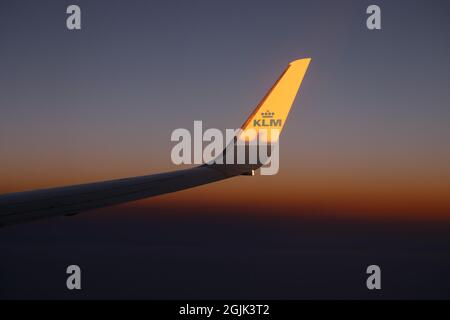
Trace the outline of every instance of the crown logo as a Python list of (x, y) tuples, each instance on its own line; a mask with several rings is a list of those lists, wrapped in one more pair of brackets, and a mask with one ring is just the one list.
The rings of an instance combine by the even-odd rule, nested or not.
[(269, 110), (266, 110), (266, 112), (262, 112), (261, 114), (262, 118), (273, 118), (274, 114), (274, 112), (270, 112)]

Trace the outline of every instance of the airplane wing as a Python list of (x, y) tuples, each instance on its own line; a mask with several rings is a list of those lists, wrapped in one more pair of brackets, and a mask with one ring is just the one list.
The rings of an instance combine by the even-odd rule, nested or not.
[[(0, 226), (15, 224), (56, 216), (67, 215), (73, 215), (86, 210), (109, 206), (181, 190), (241, 175), (248, 175), (262, 165), (260, 164), (250, 166), (246, 164), (205, 164), (197, 167), (165, 173), (69, 186), (0, 195)], [(277, 81), (258, 105), (241, 128), (244, 132), (249, 129), (259, 129), (265, 113), (277, 113), (277, 121), (264, 123), (264, 128), (269, 129), (276, 126), (279, 131), (283, 127), (298, 90), (309, 65), (310, 58), (291, 62)]]

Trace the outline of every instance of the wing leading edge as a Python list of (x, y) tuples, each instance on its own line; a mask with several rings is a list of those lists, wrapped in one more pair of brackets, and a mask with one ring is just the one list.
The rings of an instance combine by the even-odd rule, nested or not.
[[(62, 215), (72, 215), (84, 211), (118, 204), (182, 190), (249, 173), (249, 166), (240, 164), (227, 164), (221, 165), (215, 164), (202, 166), (165, 173), (69, 186), (0, 195), (0, 226), (15, 224)], [(283, 126), (309, 64), (310, 59), (301, 59), (290, 63), (284, 72), (251, 114), (242, 127), (244, 131), (258, 123), (258, 117), (264, 112), (274, 112), (281, 118)], [(250, 167), (254, 169), (258, 168), (260, 165)]]

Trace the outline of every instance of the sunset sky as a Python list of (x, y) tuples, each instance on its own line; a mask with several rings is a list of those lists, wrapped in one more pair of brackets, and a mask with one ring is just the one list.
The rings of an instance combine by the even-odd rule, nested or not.
[(2, 2), (0, 27), (1, 49), (0, 142), (1, 152), (0, 189), (2, 193), (146, 174), (177, 169), (170, 161), (170, 133), (177, 128), (193, 128), (193, 120), (203, 120), (204, 127), (238, 128), (291, 60), (311, 56), (312, 62), (281, 139), (281, 172), (275, 177), (240, 178), (166, 197), (168, 203), (198, 202), (208, 192), (208, 201), (219, 206), (245, 202), (263, 204), (271, 198), (278, 206), (332, 208), (336, 206), (375, 208), (394, 215), (401, 208), (450, 218), (450, 107), (450, 76), (448, 31), (449, 25), (445, 10), (438, 9), (445, 2), (428, 5), (426, 1), (407, 3), (409, 11), (401, 10), (407, 2), (383, 3), (382, 31), (369, 32), (365, 26), (365, 2), (289, 2), (277, 7), (270, 2), (246, 3), (191, 1), (184, 3), (134, 1), (126, 5), (119, 1), (97, 2), (82, 1), (82, 31), (70, 32), (65, 27), (65, 3), (21, 1), (14, 3)]
[[(202, 120), (205, 128), (238, 128), (291, 61), (309, 56), (312, 60), (281, 137), (279, 174), (272, 176), (238, 177), (213, 184), (111, 208), (54, 222), (35, 224), (46, 230), (56, 230), (59, 223), (67, 228), (67, 237), (85, 232), (101, 233), (103, 224), (112, 225), (110, 232), (131, 216), (150, 219), (161, 212), (192, 217), (233, 214), (245, 216), (333, 217), (333, 221), (377, 219), (401, 221), (450, 221), (450, 26), (448, 1), (376, 1), (382, 9), (382, 31), (369, 31), (366, 27), (366, 9), (373, 1), (77, 1), (82, 10), (82, 30), (67, 31), (65, 10), (73, 1), (0, 1), (0, 193), (5, 193), (157, 173), (185, 168), (171, 164), (171, 132), (177, 128), (193, 129), (193, 120)], [(15, 269), (20, 250), (23, 239), (20, 235), (41, 239), (40, 231), (32, 231), (31, 225), (19, 231), (19, 227), (11, 228), (0, 236), (11, 264), (2, 267), (4, 272)], [(17, 286), (11, 281), (8, 288)]]

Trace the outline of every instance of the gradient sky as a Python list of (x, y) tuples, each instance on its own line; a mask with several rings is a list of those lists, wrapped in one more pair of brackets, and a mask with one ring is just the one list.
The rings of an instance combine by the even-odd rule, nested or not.
[[(0, 193), (141, 175), (178, 169), (170, 160), (171, 132), (177, 128), (192, 128), (194, 120), (204, 120), (204, 127), (231, 128), (239, 127), (292, 59), (313, 58), (281, 138), (280, 173), (274, 176), (239, 177), (202, 187), (73, 216), (0, 229), (0, 298), (232, 298), (289, 299), (308, 298), (449, 298), (450, 288), (450, 68), (450, 5), (448, 1), (263, 1), (259, 0), (119, 1), (12, 1), (0, 0)], [(83, 290), (77, 293), (66, 289), (66, 267), (72, 263), (82, 266)], [(368, 31), (365, 26), (367, 6), (375, 2), (382, 8), (382, 31)], [(82, 11), (82, 31), (67, 31), (65, 23), (67, 5), (78, 3)], [(382, 292), (366, 290), (366, 266), (377, 263), (382, 269)]]
[(255, 204), (264, 207), (305, 208), (312, 208), (374, 214), (450, 218), (450, 79), (449, 6), (447, 1), (377, 1), (382, 8), (382, 31), (368, 31), (365, 26), (365, 9), (371, 1), (176, 1), (77, 1), (82, 10), (82, 31), (68, 31), (65, 27), (67, 1), (0, 1), (0, 193), (146, 174), (177, 169), (170, 161), (170, 134), (176, 127), (192, 128), (194, 120), (204, 120), (204, 127), (236, 128), (242, 123), (291, 60), (311, 56), (312, 61), (282, 136), (280, 174), (273, 176), (243, 177), (209, 186), (135, 203), (144, 206), (153, 201), (172, 206), (207, 202), (212, 206)]

